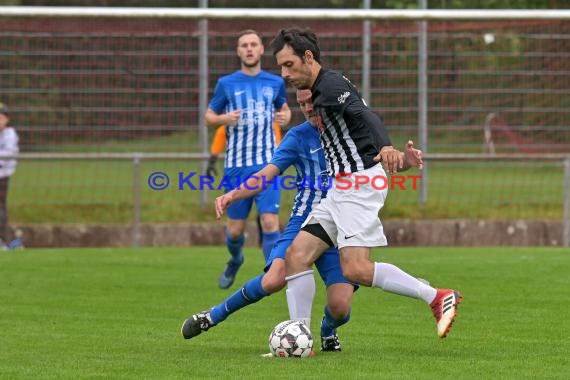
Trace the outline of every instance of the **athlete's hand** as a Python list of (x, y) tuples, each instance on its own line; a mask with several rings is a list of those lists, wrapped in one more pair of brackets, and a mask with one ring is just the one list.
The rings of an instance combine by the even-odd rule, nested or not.
[(225, 124), (229, 126), (236, 126), (240, 118), (241, 112), (241, 110), (233, 110), (233, 111), (226, 113), (225, 116), (224, 124)]
[(275, 121), (280, 127), (284, 127), (287, 122), (287, 115), (285, 112), (281, 111), (276, 111), (274, 117)]
[(416, 167), (421, 170), (423, 167), (422, 151), (414, 148), (414, 144), (412, 140), (409, 140), (405, 146), (404, 155), (405, 165), (409, 167)]
[(396, 173), (398, 170), (403, 168), (404, 163), (402, 154), (392, 146), (384, 146), (378, 154), (374, 159), (377, 162), (381, 162), (384, 168), (388, 174)]
[(230, 192), (216, 198), (215, 202), (215, 206), (216, 216), (218, 220), (223, 216), (224, 212), (232, 202), (232, 191), (230, 191)]

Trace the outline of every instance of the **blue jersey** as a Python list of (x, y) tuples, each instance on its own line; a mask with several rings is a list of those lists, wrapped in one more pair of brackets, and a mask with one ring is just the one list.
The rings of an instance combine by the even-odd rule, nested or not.
[(263, 71), (255, 76), (249, 76), (239, 70), (229, 75), (221, 77), (217, 82), (209, 108), (218, 114), (226, 113), (236, 110), (241, 110), (241, 115), (237, 125), (233, 126), (226, 126), (226, 134), (227, 138), (225, 168), (257, 166), (256, 165), (266, 166), (275, 151), (275, 137), (273, 127), (275, 109), (280, 110), (286, 102), (286, 89), (284, 80), (279, 76)]
[(298, 192), (296, 196), (291, 216), (302, 216), (303, 220), (308, 216), (314, 205), (320, 203), (321, 199), (326, 198), (326, 190), (330, 187), (327, 171), (327, 163), (322, 148), (319, 137), (319, 132), (316, 127), (312, 126), (308, 121), (289, 130), (280, 144), (270, 162), (272, 164), (278, 167), (282, 174), (289, 166), (295, 166), (297, 173), (296, 181)]

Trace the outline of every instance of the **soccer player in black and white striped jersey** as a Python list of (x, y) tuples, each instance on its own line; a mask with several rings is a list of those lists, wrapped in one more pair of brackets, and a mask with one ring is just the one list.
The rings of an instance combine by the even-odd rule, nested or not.
[[(298, 89), (308, 89), (312, 90), (313, 116), (317, 121), (321, 142), (328, 164), (329, 173), (333, 178), (333, 183), (326, 198), (311, 212), (301, 230), (288, 250), (286, 259), (287, 299), (291, 318), (303, 320), (310, 325), (311, 310), (315, 287), (312, 264), (329, 246), (339, 246), (343, 274), (349, 280), (362, 285), (380, 288), (388, 292), (423, 300), (430, 306), (436, 320), (438, 336), (443, 338), (447, 335), (456, 316), (457, 306), (461, 301), (461, 294), (453, 289), (436, 289), (388, 263), (372, 262), (370, 258), (371, 248), (388, 245), (378, 214), (384, 204), (387, 194), (387, 186), (382, 191), (370, 183), (357, 185), (355, 177), (373, 179), (413, 167), (422, 168), (421, 151), (414, 148), (410, 140), (403, 153), (394, 148), (381, 119), (370, 110), (353, 84), (342, 74), (322, 67), (317, 35), (307, 29), (290, 28), (281, 30), (271, 44), (276, 61), (281, 68), (281, 76)], [(350, 188), (336, 186), (341, 175), (344, 183), (348, 180), (352, 182)]]

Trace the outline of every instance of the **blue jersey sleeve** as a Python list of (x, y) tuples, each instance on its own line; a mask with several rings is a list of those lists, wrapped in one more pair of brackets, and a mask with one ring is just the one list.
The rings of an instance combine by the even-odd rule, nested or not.
[(281, 85), (280, 85), (278, 94), (275, 100), (274, 105), (277, 110), (280, 110), (285, 103), (287, 102), (286, 89), (285, 83), (282, 79), (281, 81)]
[(270, 162), (271, 164), (276, 165), (279, 169), (281, 174), (290, 166), (294, 165), (299, 156), (299, 148), (301, 144), (294, 130), (294, 128), (286, 133), (284, 138), (276, 150)]
[(213, 96), (210, 102), (208, 107), (217, 114), (221, 114), (221, 113), (225, 112), (228, 104), (228, 100), (225, 93), (223, 81), (219, 80), (218, 81), (215, 87)]

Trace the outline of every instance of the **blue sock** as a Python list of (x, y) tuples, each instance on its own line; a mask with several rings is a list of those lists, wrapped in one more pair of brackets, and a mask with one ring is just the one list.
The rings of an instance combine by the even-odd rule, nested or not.
[(262, 242), (262, 250), (265, 260), (267, 261), (273, 247), (279, 238), (280, 234), (279, 230), (276, 231), (267, 233), (268, 232), (263, 232), (262, 235), (263, 235)]
[(239, 261), (243, 254), (242, 253), (242, 249), (244, 245), (245, 241), (245, 236), (243, 235), (240, 236), (235, 239), (231, 238), (227, 231), (226, 232), (226, 243), (228, 250), (232, 257), (234, 261)]
[(263, 274), (250, 280), (240, 289), (225, 300), (225, 301), (211, 309), (211, 315), (212, 321), (216, 324), (221, 322), (226, 319), (229, 315), (246, 306), (255, 303), (268, 295), (269, 294), (262, 289), (262, 282)]
[(350, 319), (350, 309), (347, 315), (343, 318), (338, 320), (331, 315), (329, 311), (328, 306), (325, 306), (324, 311), (324, 319), (321, 324), (321, 337), (326, 337), (331, 336), (336, 333), (336, 328), (337, 328), (347, 323)]

